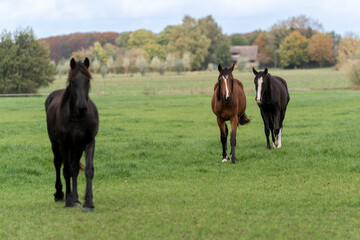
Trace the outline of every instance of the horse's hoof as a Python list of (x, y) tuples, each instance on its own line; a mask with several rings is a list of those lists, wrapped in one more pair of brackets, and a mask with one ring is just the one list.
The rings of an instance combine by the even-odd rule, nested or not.
[(277, 141), (275, 141), (274, 143), (273, 141), (273, 145), (274, 149), (277, 149), (281, 148), (281, 144)]
[(54, 201), (57, 202), (61, 202), (65, 201), (65, 196), (63, 192), (58, 192), (54, 193)]
[(222, 161), (222, 163), (227, 162), (228, 161), (225, 157)]
[(61, 198), (54, 197), (54, 201), (57, 202), (64, 202), (65, 201), (65, 197)]
[(81, 207), (82, 205), (80, 201), (76, 201), (73, 206), (76, 207)]
[(85, 212), (94, 212), (94, 207), (83, 207), (82, 211)]

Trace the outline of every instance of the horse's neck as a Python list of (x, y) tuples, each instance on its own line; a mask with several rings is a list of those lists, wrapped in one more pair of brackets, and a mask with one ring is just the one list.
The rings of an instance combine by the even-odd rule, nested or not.
[(75, 110), (75, 101), (72, 96), (71, 93), (69, 86), (65, 89), (65, 90), (63, 95), (60, 107), (62, 108), (64, 107), (68, 107), (70, 112), (71, 115), (71, 112)]
[(264, 97), (263, 95), (264, 99), (268, 100), (267, 101), (271, 100), (272, 94), (271, 80), (269, 81), (267, 81), (266, 88), (264, 92)]

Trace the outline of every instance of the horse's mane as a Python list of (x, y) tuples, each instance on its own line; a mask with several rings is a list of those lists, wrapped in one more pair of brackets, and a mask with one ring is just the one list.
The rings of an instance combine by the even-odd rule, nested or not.
[(92, 76), (87, 67), (83, 63), (79, 61), (76, 65), (75, 68), (70, 71), (67, 81), (67, 86), (62, 97), (60, 108), (62, 107), (70, 96), (70, 91), (69, 87), (71, 79), (72, 79), (80, 72), (91, 79), (92, 79)]

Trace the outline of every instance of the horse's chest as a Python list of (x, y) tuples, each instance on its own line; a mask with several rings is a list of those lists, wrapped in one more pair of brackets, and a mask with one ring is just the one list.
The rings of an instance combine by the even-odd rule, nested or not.
[(263, 111), (270, 113), (275, 111), (276, 109), (276, 104), (272, 103), (268, 102), (270, 103), (266, 103), (259, 106)]
[(69, 133), (69, 136), (73, 145), (80, 145), (78, 146), (87, 145), (92, 140), (93, 136), (92, 137), (92, 132), (85, 128), (81, 126), (75, 126), (77, 127), (73, 127)]
[(216, 115), (221, 117), (221, 118), (225, 120), (229, 120), (232, 116), (233, 114), (234, 116), (234, 110), (233, 112), (231, 108), (223, 108), (225, 109), (221, 109), (221, 111), (219, 111)]

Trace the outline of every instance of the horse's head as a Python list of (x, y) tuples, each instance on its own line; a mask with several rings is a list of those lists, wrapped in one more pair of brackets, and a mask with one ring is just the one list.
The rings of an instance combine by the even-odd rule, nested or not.
[(257, 72), (253, 67), (253, 72), (255, 76), (254, 81), (256, 93), (256, 97), (255, 99), (258, 104), (261, 104), (263, 99), (264, 93), (266, 90), (270, 80), (267, 67), (264, 71)]
[(70, 99), (72, 106), (78, 114), (82, 114), (87, 110), (88, 104), (90, 84), (91, 75), (88, 70), (90, 63), (88, 58), (85, 58), (84, 62), (76, 62), (72, 57), (70, 64), (71, 69), (68, 80), (68, 87), (70, 91)]
[(225, 68), (224, 70), (221, 66), (222, 65), (218, 65), (219, 74), (218, 81), (219, 82), (218, 89), (218, 99), (219, 101), (222, 96), (226, 103), (230, 101), (233, 89), (234, 78), (233, 77), (232, 72), (234, 68), (234, 63), (229, 69)]

